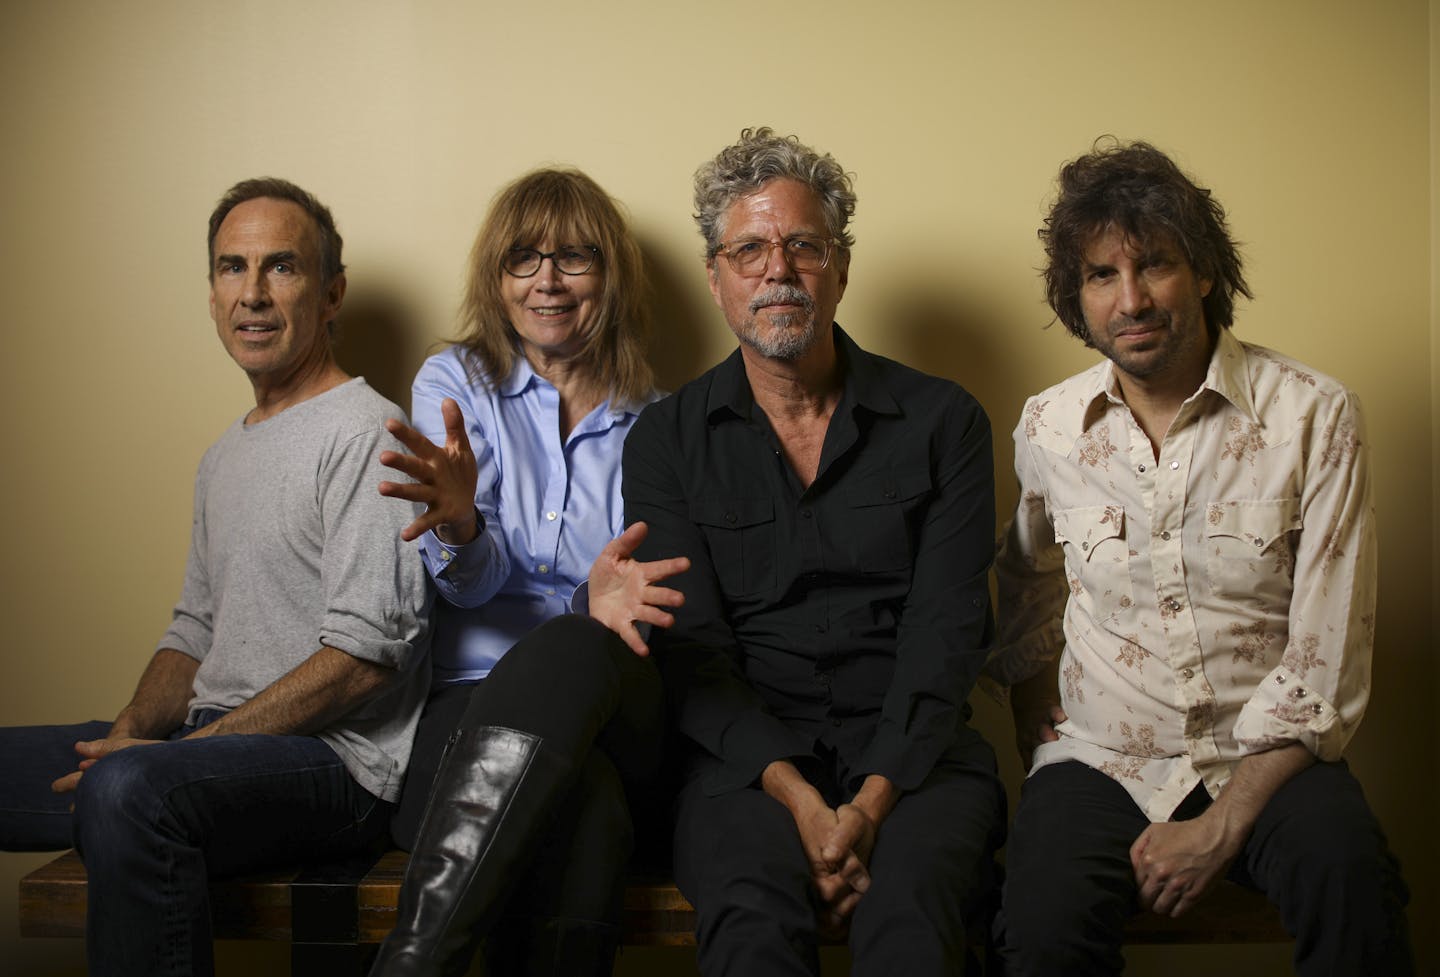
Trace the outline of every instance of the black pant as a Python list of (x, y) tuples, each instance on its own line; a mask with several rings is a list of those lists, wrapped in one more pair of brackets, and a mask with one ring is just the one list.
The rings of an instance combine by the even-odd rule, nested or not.
[[(967, 922), (982, 926), (994, 879), (993, 853), (1004, 838), (1004, 790), (993, 771), (941, 764), (919, 788), (904, 795), (880, 828), (869, 864), (871, 887), (860, 900), (851, 920), (852, 973), (858, 977), (883, 974), (923, 977), (964, 973)], [(817, 898), (795, 824), (788, 810), (757, 787), (706, 796), (699, 776), (682, 790), (677, 816), (675, 866), (678, 886), (697, 908), (700, 971), (704, 974), (746, 977), (817, 974)], [(816, 785), (832, 801), (825, 785)]]
[[(1229, 873), (1232, 879), (1259, 889), (1280, 909), (1285, 928), (1296, 937), (1294, 967), (1301, 976), (1360, 975), (1375, 977), (1414, 972), (1403, 913), (1408, 896), (1396, 862), (1357, 782), (1343, 763), (1319, 763), (1294, 776), (1271, 797)], [(1137, 891), (1128, 849), (1150, 823), (1125, 789), (1106, 775), (1073, 760), (1040, 768), (1026, 781), (1011, 832), (1001, 917), (997, 927), (1008, 977), (1119, 974), (1124, 967), (1120, 947), (1124, 922), (1138, 911)], [(1176, 819), (1198, 816), (1210, 803), (1202, 785), (1181, 806)]]
[(506, 727), (541, 737), (549, 749), (568, 757), (574, 768), (574, 785), (542, 833), (524, 884), (510, 899), (506, 914), (603, 922), (616, 921), (619, 885), (634, 839), (627, 792), (641, 793), (657, 773), (663, 744), (663, 700), (659, 676), (651, 661), (637, 656), (608, 629), (589, 618), (571, 615), (548, 621), (510, 649), (484, 681), (445, 687), (432, 696), (419, 725), (409, 772), (391, 832), (400, 848), (412, 849), (444, 745), (455, 728)]

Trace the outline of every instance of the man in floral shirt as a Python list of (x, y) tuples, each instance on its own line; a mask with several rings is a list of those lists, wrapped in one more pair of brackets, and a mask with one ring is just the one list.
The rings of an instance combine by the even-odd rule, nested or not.
[(1179, 916), (1224, 875), (1265, 891), (1295, 935), (1298, 973), (1395, 974), (1413, 970), (1404, 918), (1405, 888), (1376, 820), (1340, 755), (1361, 719), (1368, 695), (1374, 624), (1376, 554), (1367, 448), (1358, 402), (1340, 383), (1278, 353), (1237, 341), (1230, 332), (1236, 294), (1251, 297), (1220, 204), (1150, 145), (1107, 142), (1061, 169), (1059, 195), (1040, 234), (1048, 256), (1046, 295), (1059, 320), (1106, 361), (1029, 399), (1015, 434), (1020, 500), (999, 559), (1001, 630), (989, 674), (1011, 688), (1018, 744), (1030, 770), (1011, 835), (1001, 924), (1003, 951), (1011, 975), (1119, 974), (1122, 925), (1138, 909)]

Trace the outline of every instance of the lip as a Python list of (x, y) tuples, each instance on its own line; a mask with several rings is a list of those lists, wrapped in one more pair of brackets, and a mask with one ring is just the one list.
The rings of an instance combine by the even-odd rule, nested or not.
[(279, 324), (267, 321), (257, 321), (253, 320), (239, 323), (235, 326), (235, 331), (245, 335), (262, 335), (279, 331)]
[(574, 311), (578, 306), (574, 304), (566, 304), (568, 305), (550, 306), (533, 306), (527, 307), (527, 311), (534, 315), (543, 318), (554, 318), (559, 317)]

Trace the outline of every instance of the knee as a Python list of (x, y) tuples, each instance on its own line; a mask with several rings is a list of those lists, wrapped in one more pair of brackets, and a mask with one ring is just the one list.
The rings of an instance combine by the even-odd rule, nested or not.
[(553, 619), (540, 626), (503, 657), (494, 674), (505, 672), (522, 673), (553, 688), (560, 683), (579, 687), (604, 688), (619, 684), (620, 653), (631, 654), (608, 628), (587, 616), (568, 614)]
[(154, 780), (153, 746), (129, 748), (104, 757), (84, 772), (77, 786), (74, 801), (74, 828), (77, 846), (84, 850), (86, 841), (119, 836), (148, 824), (154, 820), (161, 805), (162, 788)]

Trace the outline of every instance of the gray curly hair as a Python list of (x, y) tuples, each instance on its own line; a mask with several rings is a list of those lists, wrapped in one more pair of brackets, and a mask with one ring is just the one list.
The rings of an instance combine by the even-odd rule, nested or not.
[(805, 185), (816, 195), (825, 216), (828, 234), (848, 250), (855, 242), (847, 227), (855, 208), (856, 200), (851, 177), (830, 154), (822, 155), (800, 142), (797, 136), (777, 136), (769, 126), (743, 129), (740, 138), (698, 169), (695, 176), (695, 217), (705, 242), (707, 260), (712, 259), (722, 245), (724, 214), (735, 201), (756, 191), (773, 179), (792, 179)]

